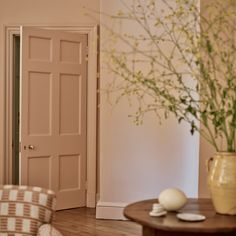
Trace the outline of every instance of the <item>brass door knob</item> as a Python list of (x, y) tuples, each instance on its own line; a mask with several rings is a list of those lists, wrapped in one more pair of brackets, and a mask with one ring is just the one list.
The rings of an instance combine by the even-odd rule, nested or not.
[(30, 150), (34, 150), (35, 148), (35, 146), (33, 145), (28, 145), (28, 149)]

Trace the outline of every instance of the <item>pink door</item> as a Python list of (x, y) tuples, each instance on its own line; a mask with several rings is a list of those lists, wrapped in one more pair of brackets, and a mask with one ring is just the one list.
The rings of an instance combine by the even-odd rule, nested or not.
[(86, 59), (87, 35), (76, 34), (28, 27), (22, 27), (21, 30), (21, 98), (21, 123), (20, 132), (21, 146), (20, 169), (20, 184), (45, 187), (54, 190), (57, 194), (57, 209), (62, 209), (85, 206), (86, 186), (86, 80), (87, 66)]

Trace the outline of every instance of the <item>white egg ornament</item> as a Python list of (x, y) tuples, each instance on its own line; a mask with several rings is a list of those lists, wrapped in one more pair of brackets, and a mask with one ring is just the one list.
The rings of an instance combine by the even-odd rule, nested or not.
[(159, 196), (159, 203), (166, 209), (164, 210), (171, 211), (176, 211), (183, 207), (187, 202), (187, 199), (185, 193), (180, 190), (176, 188), (169, 188), (162, 191)]

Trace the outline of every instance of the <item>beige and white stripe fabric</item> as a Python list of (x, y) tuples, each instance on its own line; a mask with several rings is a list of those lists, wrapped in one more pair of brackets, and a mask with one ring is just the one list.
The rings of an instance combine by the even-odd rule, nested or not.
[(0, 236), (17, 236), (36, 235), (39, 227), (40, 226), (45, 223), (50, 223), (52, 220), (54, 209), (55, 209), (56, 197), (54, 192), (50, 190), (45, 189), (38, 187), (21, 186), (7, 185), (2, 185), (0, 188)]

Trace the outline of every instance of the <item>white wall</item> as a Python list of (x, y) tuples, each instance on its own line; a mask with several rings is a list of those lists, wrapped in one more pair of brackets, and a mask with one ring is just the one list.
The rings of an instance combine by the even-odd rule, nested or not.
[[(169, 187), (177, 187), (181, 189), (190, 197), (196, 197), (198, 193), (198, 161), (199, 139), (198, 135), (191, 136), (187, 125), (182, 124), (180, 125), (174, 120), (163, 121), (163, 125), (159, 127), (156, 117), (148, 115), (142, 126), (135, 126), (127, 116), (132, 111), (125, 100), (113, 109), (109, 105), (105, 96), (101, 96), (100, 133), (100, 200), (97, 207), (97, 218), (116, 218), (121, 219), (123, 207), (128, 203), (147, 198), (156, 198), (162, 189)], [(122, 8), (121, 1), (117, 0), (100, 0), (101, 12), (115, 14), (118, 10)], [(111, 77), (101, 64), (101, 88), (104, 88)], [(101, 43), (102, 51), (105, 47), (106, 42), (106, 34), (102, 25), (101, 28)], [(109, 20), (102, 14), (101, 19), (102, 23), (109, 24)], [(127, 29), (126, 25), (126, 30), (133, 31), (133, 28)]]
[(4, 155), (4, 115), (5, 111), (4, 104), (5, 93), (4, 70), (4, 25), (34, 25), (32, 24), (40, 25), (75, 25), (93, 23), (98, 23), (98, 21), (91, 18), (85, 15), (85, 11), (83, 7), (90, 9), (99, 10), (99, 0), (89, 0), (91, 1), (83, 0), (42, 0), (38, 1), (34, 0), (0, 0), (0, 68), (0, 183), (4, 182), (3, 181), (4, 167), (3, 159)]

